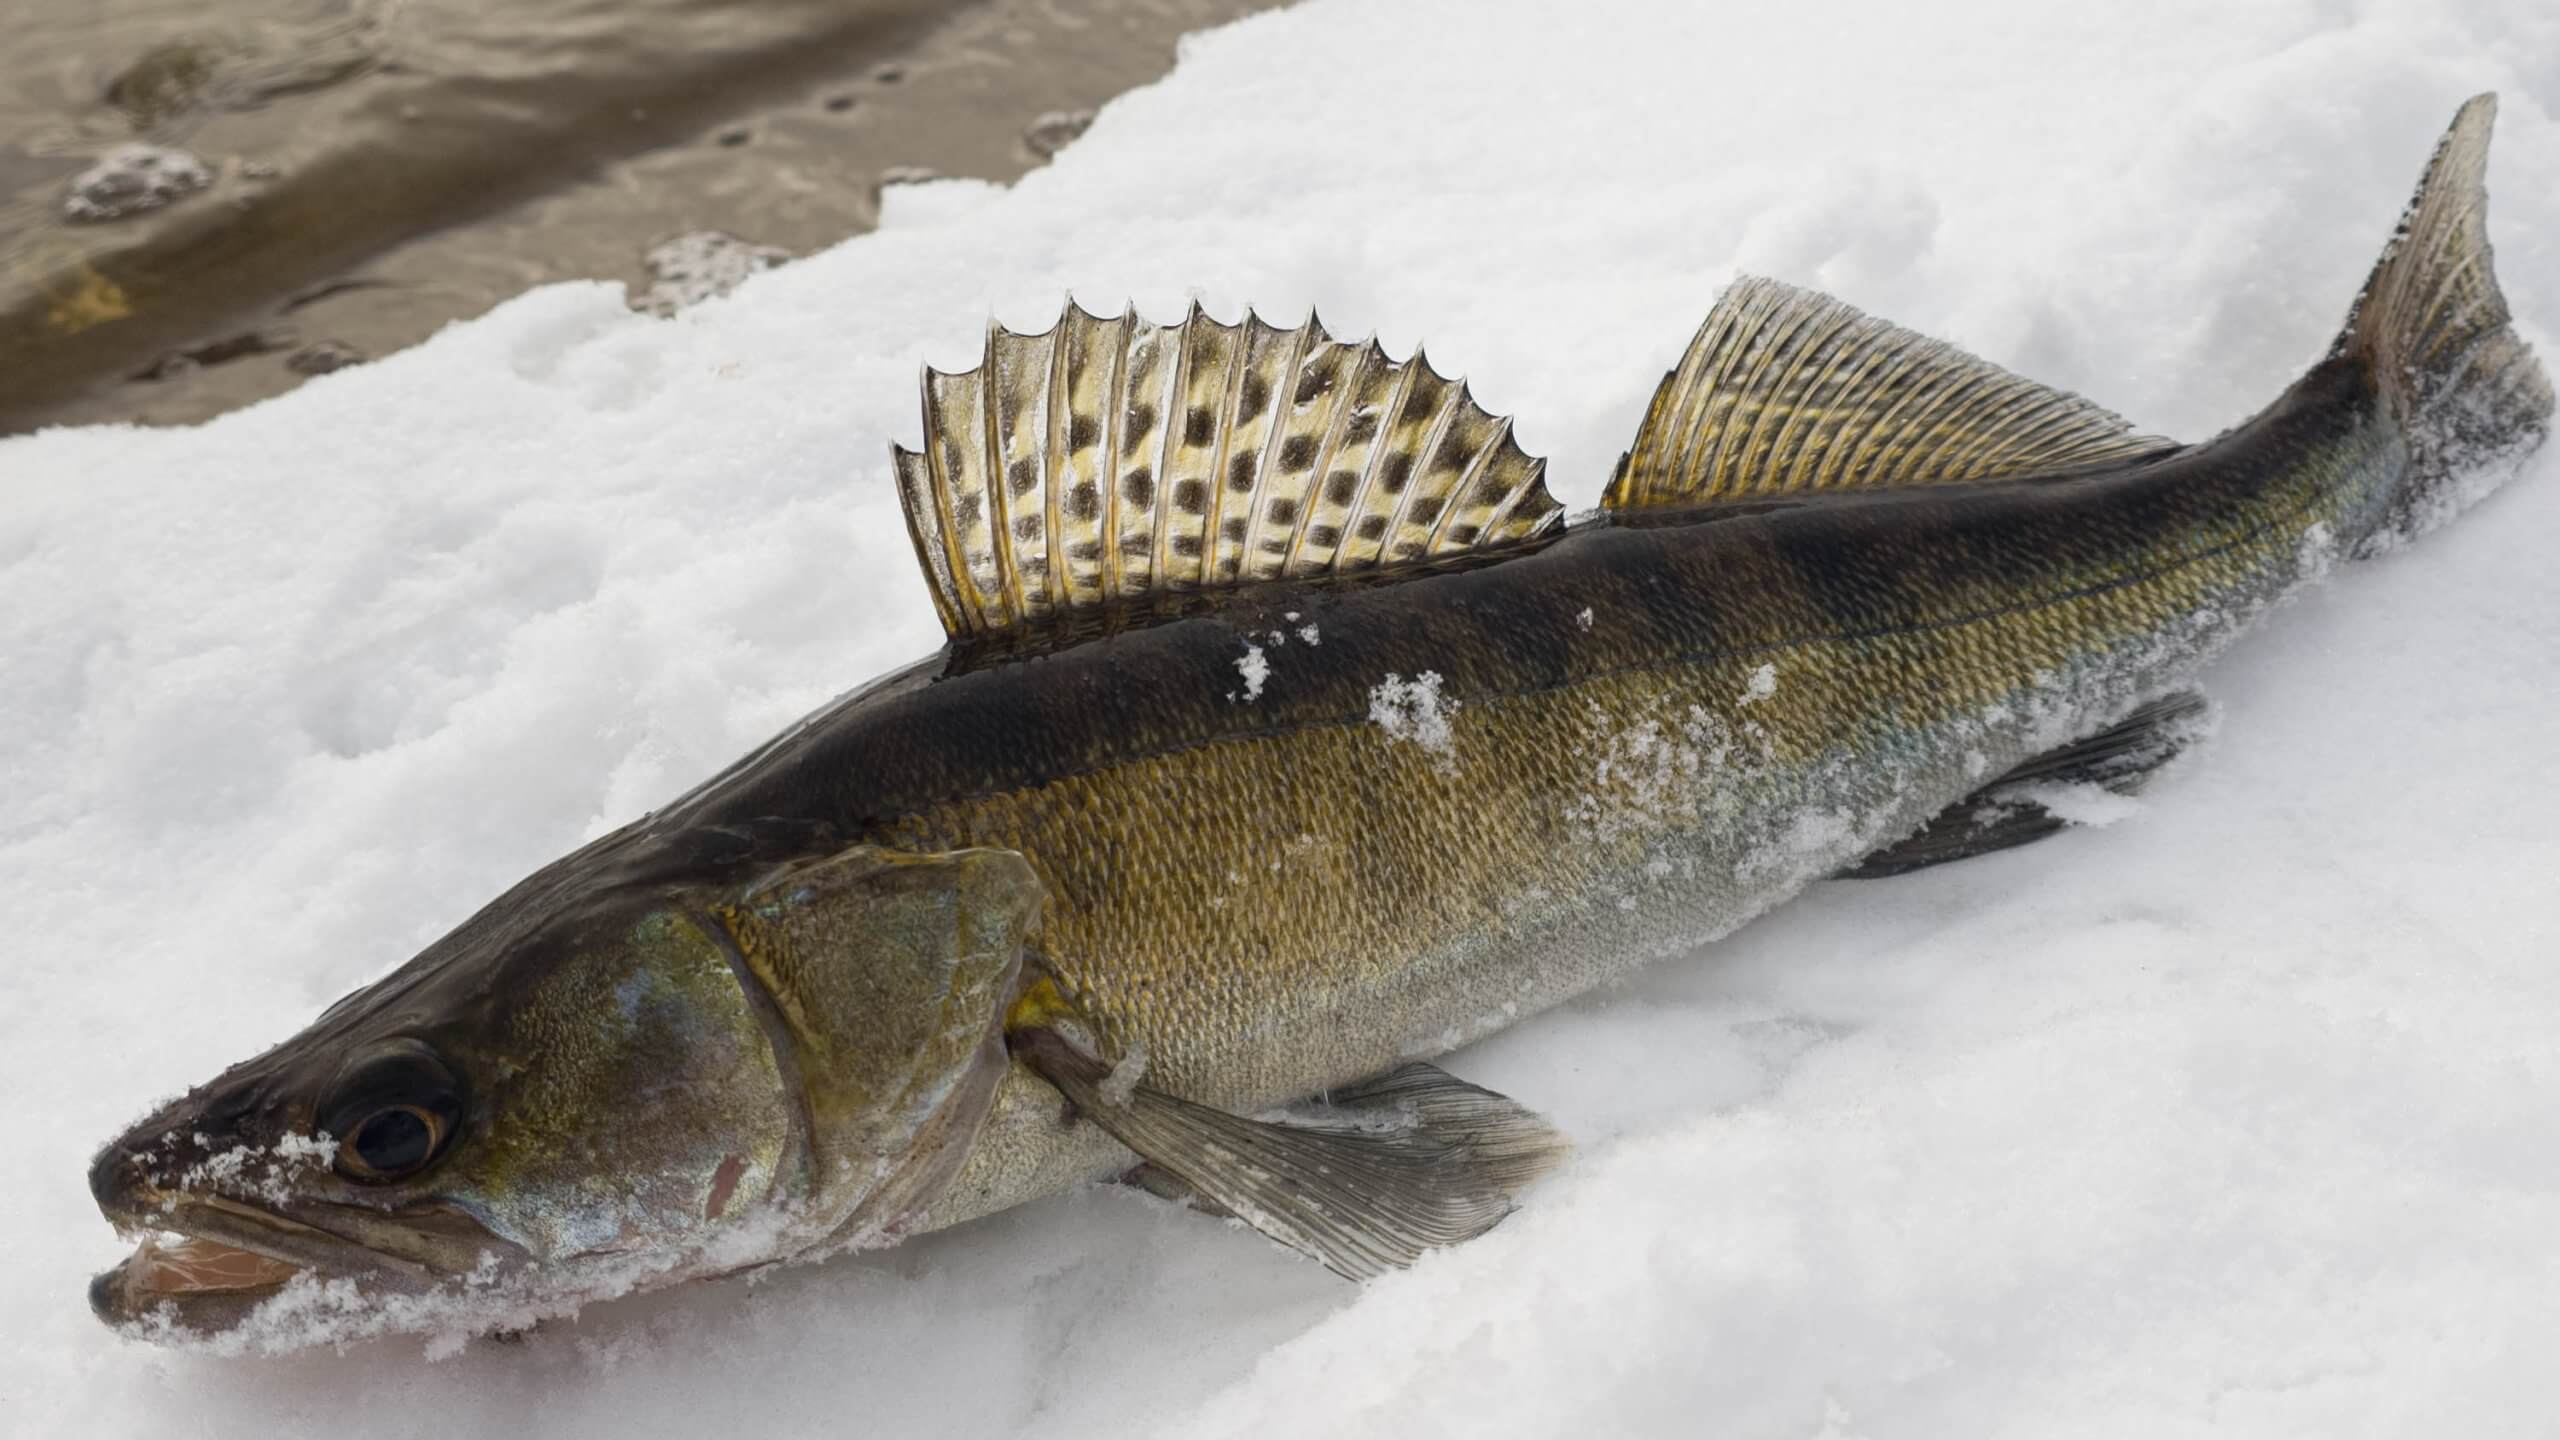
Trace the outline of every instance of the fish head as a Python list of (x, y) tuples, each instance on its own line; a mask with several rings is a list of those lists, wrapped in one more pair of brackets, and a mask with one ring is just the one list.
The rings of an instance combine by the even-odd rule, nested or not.
[(768, 869), (751, 882), (570, 883), (540, 874), (391, 976), (342, 1000), (304, 1032), (148, 1115), (98, 1152), (89, 1179), (102, 1212), (141, 1246), (92, 1285), (92, 1305), (109, 1323), (219, 1336), (257, 1314), (363, 1313), (375, 1329), (503, 1328), (613, 1294), (812, 1254), (830, 1240), (887, 1235), (954, 1170), (1002, 1070), (1001, 1024), (1035, 887), (1018, 856), (1007, 866), (906, 856), (851, 867), (841, 857)]

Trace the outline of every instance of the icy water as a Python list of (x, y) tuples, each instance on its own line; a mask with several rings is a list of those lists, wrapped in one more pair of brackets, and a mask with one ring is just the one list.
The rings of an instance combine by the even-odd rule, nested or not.
[[(881, 185), (926, 173), (1008, 179), (1041, 162), (1085, 111), (1168, 70), (1181, 34), (1269, 5), (1269, 0), (569, 0), (10, 0), (0, 27), (0, 435), (60, 422), (197, 420), (288, 388), (309, 373), (396, 349), (537, 283), (598, 276), (649, 288), (651, 248), (708, 229), (793, 256), (871, 228)], [(111, 218), (77, 218), (69, 198), (100, 158), (135, 143), (178, 150), (153, 171), (182, 192), (164, 205)]]

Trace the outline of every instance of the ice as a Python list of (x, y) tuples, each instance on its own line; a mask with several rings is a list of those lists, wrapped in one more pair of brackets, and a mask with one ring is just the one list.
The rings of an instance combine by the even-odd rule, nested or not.
[(61, 205), (67, 219), (89, 222), (110, 220), (161, 208), (212, 183), (212, 171), (192, 153), (178, 149), (129, 142), (114, 148), (73, 178)]
[(646, 312), (663, 316), (733, 290), (749, 276), (790, 259), (789, 252), (777, 247), (752, 243), (721, 231), (696, 231), (680, 235), (650, 249), (644, 259), (655, 280), (649, 291), (635, 302)]
[(1086, 1191), (897, 1248), (615, 1303), (431, 1364), (413, 1337), (278, 1357), (175, 1354), (115, 1340), (81, 1303), (87, 1276), (124, 1254), (81, 1183), (92, 1148), (159, 1099), (290, 1033), (549, 857), (685, 788), (835, 693), (939, 643), (892, 496), (888, 442), (917, 440), (917, 367), (973, 363), (988, 319), (1045, 327), (1068, 288), (1098, 310), (1305, 313), (1467, 374), (1573, 505), (1589, 505), (1717, 287), (1741, 267), (1814, 286), (2188, 439), (2244, 418), (2325, 349), (2452, 109), (2479, 88), (2504, 92), (2489, 218), (2508, 295), (2537, 339), (2560, 309), (2560, 53), (2540, 0), (2152, 6), (1585, 7), (1317, 0), (1196, 39), (1169, 80), (1116, 102), (1052, 165), (1008, 190), (953, 180), (890, 189), (883, 229), (659, 321), (606, 285), (545, 288), (432, 341), (191, 431), (74, 430), (0, 443), (0, 883), (17, 942), (0, 974), (0, 1087), (12, 1120), (0, 1245), (0, 1428), (27, 1435), (875, 1434), (2536, 1435), (2560, 1405), (2548, 1338), (2560, 1330), (2560, 828), (2550, 714), (2560, 687), (2560, 464), (2547, 453), (2473, 512), (2278, 612), (2205, 677), (2224, 721), (2118, 824), (1891, 881), (1823, 886), (1717, 946), (1450, 1056), (1449, 1069), (1551, 1114), (1581, 1157), (1485, 1239), (1359, 1290), (1229, 1224), (1129, 1191)]
[(1090, 127), (1095, 113), (1089, 109), (1070, 110), (1045, 112), (1034, 120), (1024, 133), (1025, 144), (1036, 154), (1045, 159), (1053, 157), (1083, 134)]

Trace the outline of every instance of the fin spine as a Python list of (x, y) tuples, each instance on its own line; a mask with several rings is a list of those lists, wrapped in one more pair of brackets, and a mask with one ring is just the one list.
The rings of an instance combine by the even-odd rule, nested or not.
[[(987, 474), (985, 489), (998, 602), (1020, 608), (1021, 589), (1012, 551), (1008, 478), (998, 466)], [(1003, 451), (994, 359), (995, 339), (991, 325), (986, 359), (973, 377), (980, 395), (979, 418), (988, 456), (1002, 455)]]
[[(1510, 422), (1484, 412), (1463, 380), (1439, 374), (1422, 354), (1393, 363), (1372, 339), (1352, 346), (1332, 339), (1315, 318), (1282, 328), (1251, 312), (1234, 326), (1211, 321), (1195, 302), (1178, 326), (1149, 325), (1131, 308), (1108, 320), (1071, 303), (1052, 329), (1028, 337), (991, 325), (982, 362), (968, 373), (924, 372), (925, 446), (892, 449), (906, 523), (948, 634), (962, 640), (1173, 593), (1394, 566), (1533, 541), (1555, 530), (1564, 512), (1545, 490), (1543, 466), (1519, 451)], [(1092, 632), (1087, 626), (1017, 637), (1007, 653), (1032, 654)]]
[[(1370, 509), (1370, 497), (1378, 486), (1380, 470), (1392, 447), (1382, 443), (1391, 432), (1395, 417), (1401, 414), (1408, 400), (1415, 373), (1421, 369), (1418, 350), (1415, 359), (1398, 371), (1387, 402), (1381, 409), (1379, 422), (1364, 460), (1361, 481), (1348, 512), (1353, 515), (1367, 515)], [(1350, 557), (1357, 563), (1373, 562), (1379, 552), (1374, 549), (1364, 554), (1355, 551), (1359, 541), (1355, 531), (1346, 530), (1336, 555)], [(1384, 537), (1383, 531), (1378, 538), (1382, 545)]]
[(1045, 563), (1042, 579), (1047, 611), (1063, 610), (1068, 604), (1069, 568), (1063, 542), (1061, 499), (1065, 490), (1061, 422), (1066, 406), (1064, 392), (1066, 359), (1073, 333), (1069, 321), (1074, 308), (1072, 299), (1054, 330), (1042, 392), (1042, 481), (1039, 493)]
[[(947, 451), (929, 443), (926, 451), (934, 479), (933, 494), (951, 575), (957, 610), (964, 622), (973, 626), (983, 621), (977, 602), (976, 587), (959, 541), (960, 531)], [(945, 408), (941, 387), (932, 383), (936, 377), (928, 375), (927, 389), (929, 410), (928, 439), (942, 431), (941, 414)]]
[[(1239, 543), (1238, 571), (1251, 564), (1251, 558), (1265, 541), (1270, 522), (1262, 499), (1275, 467), (1280, 446), (1274, 442), (1281, 431), (1288, 397), (1275, 392), (1266, 403), (1271, 422), (1266, 428), (1256, 458), (1253, 487), (1246, 497), (1245, 532)], [(1293, 378), (1299, 374), (1313, 345), (1322, 338), (1311, 311), (1308, 320), (1291, 333), (1288, 363), (1280, 370), (1283, 377)]]
[(1349, 347), (1348, 376), (1338, 376), (1335, 383), (1345, 402), (1335, 406), (1326, 424), (1324, 438), (1319, 442), (1309, 473), (1311, 478), (1307, 503), (1303, 504), (1293, 525), (1283, 572), (1297, 569), (1306, 556), (1318, 513), (1323, 513), (1323, 492), (1348, 430), (1355, 405), (1349, 402), (1358, 394), (1368, 376), (1371, 359), (1379, 353), (1373, 343)]
[(1098, 483), (1102, 512), (1100, 599), (1120, 593), (1125, 575), (1120, 539), (1124, 528), (1121, 471), (1123, 462), (1122, 449), (1127, 404), (1125, 392), (1128, 348), (1135, 317), (1134, 307), (1125, 306), (1121, 315), (1110, 323), (1115, 342), (1103, 348), (1109, 358), (1109, 375), (1101, 387), (1101, 444)]
[[(1442, 385), (1443, 393), (1422, 443), (1414, 453), (1416, 458), (1379, 545), (1381, 556), (1389, 558), (1410, 523), (1416, 496), (1422, 493), (1432, 465), (1448, 435), (1450, 425), (1461, 404), (1469, 401), (1463, 381), (1454, 383), (1432, 370), (1423, 352), (1418, 347), (1414, 362), (1431, 373), (1434, 380)], [(1451, 507), (1444, 505), (1440, 517), (1446, 517)]]

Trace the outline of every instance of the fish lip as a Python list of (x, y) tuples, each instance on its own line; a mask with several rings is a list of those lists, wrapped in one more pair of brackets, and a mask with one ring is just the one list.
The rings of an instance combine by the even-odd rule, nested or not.
[[(438, 1203), (404, 1210), (381, 1210), (320, 1200), (294, 1201), (294, 1213), (252, 1205), (226, 1195), (140, 1189), (101, 1209), (120, 1233), (146, 1236), (124, 1259), (91, 1279), (89, 1305), (100, 1320), (118, 1329), (164, 1318), (201, 1335), (217, 1334), (243, 1323), (254, 1309), (303, 1275), (350, 1281), (375, 1294), (418, 1294), (482, 1267), (492, 1255), (502, 1261), (523, 1258), (522, 1248), (500, 1239), (458, 1207)], [(280, 1262), (292, 1272), (272, 1282), (196, 1290), (158, 1290), (144, 1285), (140, 1263), (153, 1252), (158, 1232), (169, 1232)], [(464, 1221), (473, 1233), (466, 1237), (442, 1237), (417, 1229), (422, 1251), (446, 1250), (443, 1264), (387, 1250), (324, 1222), (400, 1225), (404, 1220)]]

